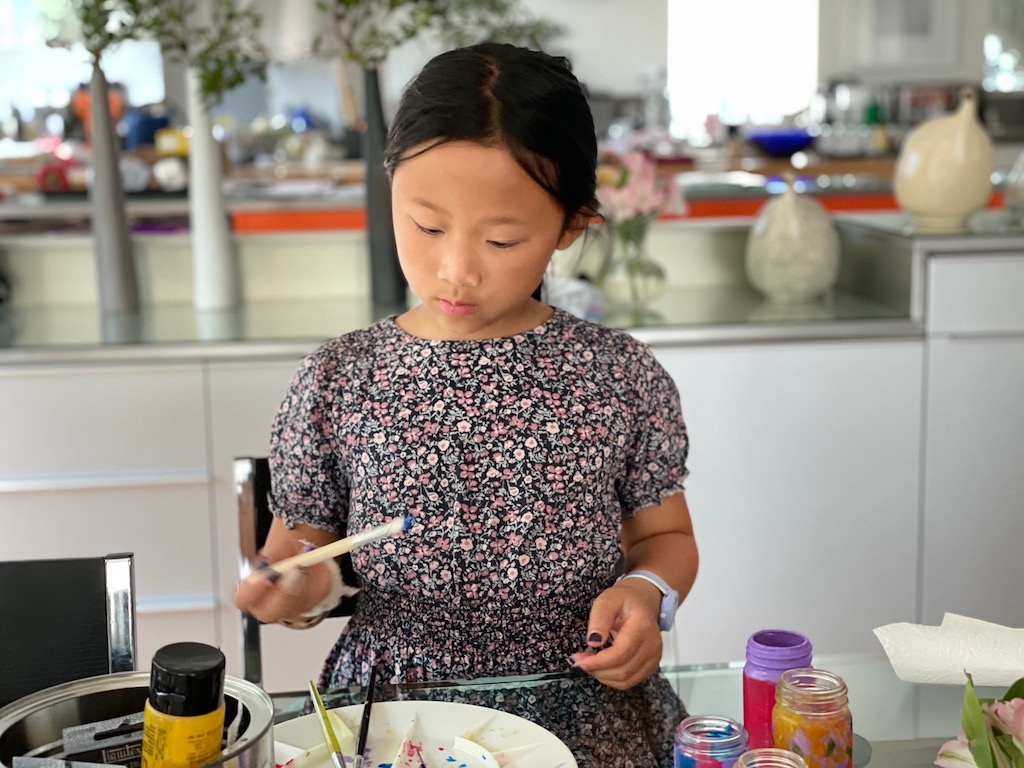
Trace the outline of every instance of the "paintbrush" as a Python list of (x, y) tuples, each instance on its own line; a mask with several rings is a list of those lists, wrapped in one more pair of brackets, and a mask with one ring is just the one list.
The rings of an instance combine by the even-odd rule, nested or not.
[(363, 768), (364, 764), (366, 743), (368, 735), (371, 712), (375, 692), (376, 666), (371, 666), (367, 689), (366, 699), (365, 699), (357, 741), (356, 753), (353, 762), (352, 768)]
[(298, 568), (308, 567), (351, 551), (356, 548), (380, 539), (392, 536), (410, 529), (414, 523), (414, 519), (410, 516), (394, 518), (387, 523), (355, 534), (342, 539), (270, 564), (267, 568), (283, 575)]
[(321, 697), (314, 682), (310, 680), (309, 685), (311, 697), (315, 706), (324, 741), (328, 748), (335, 768), (348, 768), (345, 763), (345, 757), (341, 749), (340, 744), (328, 716)]

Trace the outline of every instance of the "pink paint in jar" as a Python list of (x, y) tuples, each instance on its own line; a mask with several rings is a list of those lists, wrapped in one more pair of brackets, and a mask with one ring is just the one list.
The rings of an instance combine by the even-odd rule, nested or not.
[(790, 669), (810, 667), (812, 662), (812, 646), (807, 637), (794, 631), (775, 629), (768, 629), (754, 633), (748, 640), (746, 647), (746, 661), (743, 672), (743, 723), (748, 735), (750, 750), (773, 747), (772, 712), (776, 702), (776, 692), (777, 682), (782, 673)]

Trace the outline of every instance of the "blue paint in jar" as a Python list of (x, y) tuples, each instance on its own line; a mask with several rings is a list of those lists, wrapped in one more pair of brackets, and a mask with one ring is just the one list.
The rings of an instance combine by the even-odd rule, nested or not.
[(747, 733), (741, 724), (729, 718), (703, 715), (688, 717), (681, 721), (676, 730), (674, 750), (674, 768), (732, 768), (738, 757), (748, 749), (748, 738)]

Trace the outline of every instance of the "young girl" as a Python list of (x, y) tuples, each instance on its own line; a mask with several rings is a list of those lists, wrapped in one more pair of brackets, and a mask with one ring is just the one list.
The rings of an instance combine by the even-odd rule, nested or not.
[[(271, 562), (403, 514), (416, 521), (406, 534), (355, 550), (351, 558), (362, 584), (357, 608), (325, 664), (321, 686), (365, 684), (371, 662), (399, 681), (528, 674), (576, 668), (584, 673), (544, 710), (545, 723), (589, 766), (671, 765), (672, 730), (685, 711), (658, 670), (662, 648), (659, 622), (669, 624), (675, 609), (663, 593), (686, 595), (697, 573), (697, 551), (683, 493), (687, 440), (676, 387), (647, 347), (626, 334), (580, 320), (534, 298), (554, 250), (570, 247), (597, 213), (595, 197), (596, 138), (588, 103), (566, 60), (510, 46), (485, 44), (444, 53), (428, 63), (406, 89), (391, 128), (385, 160), (391, 179), (395, 233), (402, 269), (420, 305), (326, 344), (304, 360), (277, 415), (271, 441), (274, 523), (262, 555)], [(339, 600), (337, 567), (312, 567), (298, 584), (273, 583), (258, 572), (240, 585), (235, 603), (266, 622), (309, 623)]]

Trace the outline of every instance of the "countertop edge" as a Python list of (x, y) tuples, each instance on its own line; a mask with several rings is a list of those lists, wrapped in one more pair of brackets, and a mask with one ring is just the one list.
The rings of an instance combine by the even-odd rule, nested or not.
[(653, 348), (712, 345), (785, 343), (807, 341), (865, 341), (903, 339), (923, 339), (925, 334), (924, 323), (906, 319), (836, 321), (775, 323), (705, 325), (688, 327), (644, 328), (624, 329)]
[[(24, 348), (0, 350), (0, 368), (7, 366), (87, 363), (92, 364), (112, 364), (130, 362), (162, 363), (253, 362), (272, 359), (300, 359), (328, 340), (328, 336), (274, 340), (123, 344)], [(743, 324), (687, 326), (656, 328), (625, 328), (631, 335), (657, 349), (706, 346), (835, 341), (918, 340), (924, 337), (924, 324), (908, 320), (879, 320), (806, 323)]]

